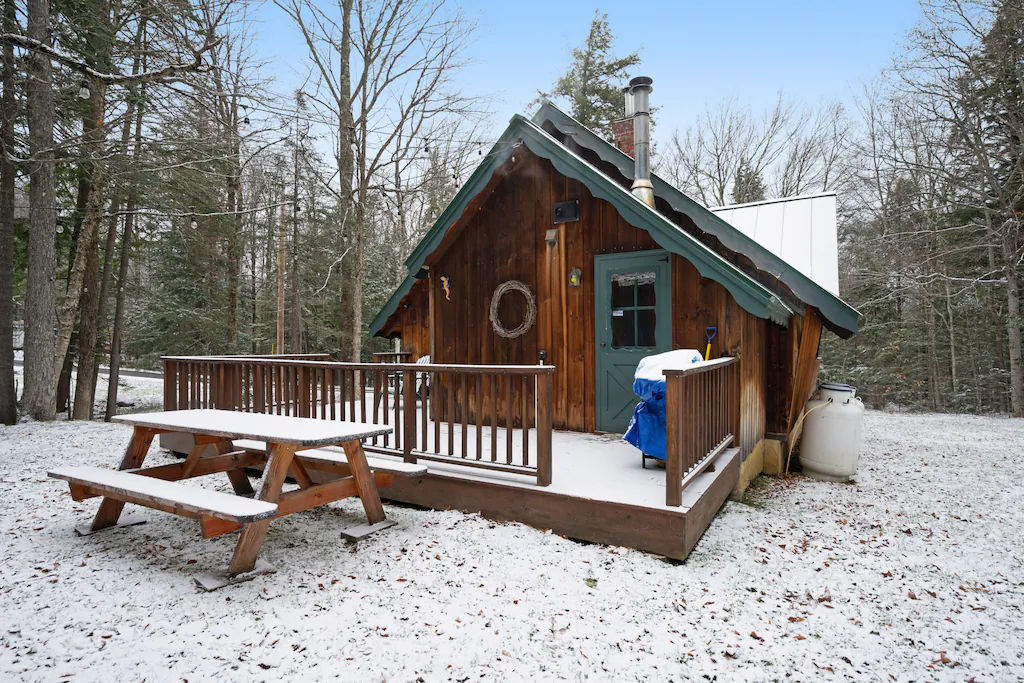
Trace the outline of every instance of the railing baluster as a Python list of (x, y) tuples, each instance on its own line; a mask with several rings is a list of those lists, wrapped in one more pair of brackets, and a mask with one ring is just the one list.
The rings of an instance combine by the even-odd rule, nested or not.
[(441, 388), (439, 384), (439, 374), (433, 371), (430, 375), (430, 416), (434, 423), (434, 437), (433, 452), (440, 452), (441, 447), (440, 430), (440, 426), (442, 415), (438, 401), (442, 394)]
[[(360, 371), (353, 371), (354, 380), (357, 379), (359, 385), (360, 421), (365, 423), (367, 414), (366, 403), (366, 383), (367, 373)], [(353, 383), (353, 388), (355, 391), (355, 380)], [(373, 422), (377, 422), (375, 418)]]
[(402, 441), (403, 461), (415, 463), (416, 458), (412, 451), (416, 445), (416, 393), (415, 384), (416, 372), (411, 369), (403, 369), (401, 374), (403, 395), (402, 406), (404, 422), (404, 437)]
[[(382, 421), (384, 425), (389, 425), (389, 396), (388, 385), (390, 381), (386, 371), (376, 373), (381, 383), (380, 387), (382, 402)], [(383, 444), (385, 448), (389, 446), (390, 435), (383, 435)], [(377, 410), (375, 407), (375, 415)], [(374, 442), (376, 445), (376, 438)]]
[(476, 450), (476, 460), (481, 460), (482, 456), (482, 427), (483, 419), (482, 374), (475, 375), (475, 406), (473, 420), (475, 430)]
[(530, 400), (530, 385), (532, 377), (527, 375), (523, 375), (522, 407), (523, 411), (522, 424), (522, 437), (523, 447), (522, 464), (525, 468), (529, 466), (529, 437), (531, 410), (532, 404)]
[(506, 376), (506, 400), (505, 404), (506, 408), (506, 464), (512, 464), (513, 460), (514, 419), (513, 386), (513, 379), (511, 373)]
[(402, 448), (403, 436), (403, 427), (400, 409), (400, 398), (399, 388), (403, 386), (401, 383), (403, 376), (400, 370), (394, 370), (394, 385), (395, 389), (394, 400), (394, 420), (395, 448), (398, 449)]
[(455, 379), (452, 373), (445, 373), (448, 380), (447, 405), (446, 412), (448, 435), (448, 456), (454, 456), (454, 444), (455, 392)]
[(497, 394), (498, 388), (498, 375), (494, 374), (489, 374), (490, 398), (490, 420), (491, 462), (497, 462), (497, 436), (498, 432), (497, 409), (498, 398)]
[(468, 376), (462, 373), (461, 380), (461, 399), (459, 404), (461, 409), (461, 458), (468, 458), (467, 448), (468, 450), (468, 423), (469, 401), (467, 390)]

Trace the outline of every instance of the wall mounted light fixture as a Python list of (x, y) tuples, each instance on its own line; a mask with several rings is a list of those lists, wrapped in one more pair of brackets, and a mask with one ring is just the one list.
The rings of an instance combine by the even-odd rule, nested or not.
[(582, 275), (582, 271), (578, 268), (573, 268), (570, 273), (569, 278), (569, 283), (571, 286), (578, 287), (581, 285)]

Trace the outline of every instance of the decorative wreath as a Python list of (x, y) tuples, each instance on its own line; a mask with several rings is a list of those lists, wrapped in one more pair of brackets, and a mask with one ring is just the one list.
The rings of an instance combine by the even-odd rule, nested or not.
[[(492, 296), (489, 313), (489, 318), (496, 333), (503, 338), (511, 339), (519, 337), (529, 331), (535, 323), (537, 318), (537, 309), (536, 298), (527, 285), (517, 280), (511, 280), (503, 283), (496, 288)], [(527, 303), (527, 310), (523, 322), (516, 328), (509, 330), (501, 322), (499, 318), (499, 308), (503, 296), (510, 291), (520, 292), (525, 298)]]

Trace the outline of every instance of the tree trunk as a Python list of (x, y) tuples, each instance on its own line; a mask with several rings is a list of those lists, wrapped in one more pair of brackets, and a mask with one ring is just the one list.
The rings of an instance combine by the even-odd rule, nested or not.
[(227, 319), (229, 353), (236, 353), (238, 349), (238, 316), (241, 258), (241, 218), (239, 214), (241, 189), (238, 177), (232, 173), (229, 177), (228, 184), (228, 209), (234, 213), (231, 219), (231, 231), (229, 235), (227, 248), (228, 254), (228, 321)]
[[(55, 291), (56, 269), (55, 228), (56, 221), (55, 170), (53, 143), (54, 113), (51, 64), (49, 57), (31, 50), (27, 56), (26, 84), (29, 149), (32, 159), (29, 170), (30, 186), (28, 275), (25, 311), (24, 408), (34, 419), (51, 420), (55, 418), (56, 358), (56, 308)], [(27, 0), (28, 34), (30, 38), (50, 46), (49, 0)]]
[(285, 261), (286, 257), (284, 237), (285, 212), (285, 193), (282, 192), (277, 234), (277, 298), (276, 342), (275, 353), (284, 354), (285, 302)]
[(1021, 318), (1019, 284), (1015, 258), (1014, 230), (1012, 225), (1004, 225), (1002, 242), (1004, 275), (1006, 279), (1007, 305), (1007, 333), (1009, 353), (1011, 400), (1011, 416), (1016, 417), (1024, 417), (1024, 369), (1022, 369)]
[[(128, 275), (133, 227), (135, 222), (136, 194), (137, 190), (133, 186), (127, 201), (121, 245), (115, 309), (110, 348), (107, 395), (104, 420), (108, 422), (116, 414), (119, 373), (126, 283)], [(137, 117), (141, 119), (141, 110)]]
[[(1007, 388), (1001, 380), (1001, 376), (1006, 370), (1005, 353), (1003, 337), (1001, 302), (990, 287), (986, 295), (992, 317), (992, 323), (994, 343), (995, 367), (999, 372), (1000, 376), (1000, 382), (991, 382), (995, 400), (996, 409), (1000, 412), (1007, 412)], [(993, 238), (990, 224), (988, 234), (989, 238), (988, 259), (990, 269), (994, 272), (997, 268), (997, 261), (992, 243)]]
[(356, 208), (355, 233), (355, 241), (354, 276), (352, 284), (352, 306), (351, 331), (352, 337), (351, 362), (361, 362), (362, 340), (362, 313), (363, 293), (365, 274), (364, 248), (365, 216), (365, 183), (361, 180)]
[(949, 348), (950, 367), (952, 390), (952, 405), (957, 412), (960, 402), (960, 387), (958, 375), (955, 333), (955, 325), (951, 303), (951, 296), (948, 279), (945, 286), (946, 325), (947, 329)]
[[(68, 348), (85, 289), (98, 289), (98, 234), (104, 206), (107, 169), (105, 158), (106, 134), (104, 129), (106, 82), (100, 79), (92, 79), (89, 83), (90, 94), (89, 113), (83, 120), (83, 165), (87, 174), (90, 188), (84, 222), (68, 279), (68, 291), (59, 315), (55, 366), (59, 367)], [(87, 61), (90, 65), (103, 71), (111, 71), (112, 34), (109, 0), (95, 0), (91, 5), (94, 13), (92, 24), (86, 34)], [(86, 341), (91, 342), (88, 346), (80, 346), (81, 356), (92, 356), (95, 352), (96, 330), (85, 332)], [(79, 382), (79, 386), (87, 384), (86, 394), (91, 393), (92, 377), (87, 377), (87, 383)], [(90, 311), (86, 317), (88, 322), (95, 324), (95, 312)], [(85, 299), (91, 306), (97, 292), (92, 296)], [(86, 279), (87, 272), (94, 276), (92, 280)], [(88, 266), (95, 261), (95, 272)]]
[[(14, 371), (13, 325), (14, 318), (13, 287), (15, 168), (8, 155), (13, 153), (15, 141), (14, 129), (18, 106), (16, 98), (14, 74), (15, 65), (13, 45), (8, 41), (3, 44), (3, 62), (0, 76), (3, 92), (0, 102), (0, 424), (14, 424), (17, 420), (17, 400)], [(15, 0), (4, 0), (3, 28), (5, 32), (13, 32), (17, 21)]]
[(237, 126), (238, 122), (237, 104), (231, 108), (229, 136), (231, 148), (231, 165), (227, 180), (227, 198), (228, 210), (232, 212), (231, 221), (231, 230), (228, 240), (228, 319), (227, 323), (228, 331), (229, 353), (238, 352), (238, 320), (240, 277), (242, 258), (242, 198), (240, 149)]
[(353, 283), (355, 270), (353, 258), (342, 258), (347, 250), (354, 247), (354, 229), (355, 217), (353, 197), (351, 192), (355, 165), (355, 153), (353, 149), (356, 139), (351, 98), (351, 22), (354, 0), (341, 0), (340, 5), (342, 16), (342, 34), (339, 46), (339, 99), (338, 105), (339, 143), (337, 161), (340, 184), (338, 211), (342, 219), (338, 256), (343, 259), (339, 264), (339, 296), (342, 320), (340, 325), (339, 344), (339, 358), (343, 360), (352, 353), (353, 343), (351, 322), (345, 319), (354, 311), (354, 292)]
[(76, 388), (72, 415), (72, 419), (89, 420), (93, 415), (93, 404), (97, 367), (95, 350), (98, 336), (98, 316), (99, 300), (98, 293), (99, 265), (98, 244), (88, 252), (81, 298), (79, 304), (81, 315), (78, 338), (78, 356)]
[[(137, 205), (138, 184), (132, 179), (129, 186), (119, 260), (119, 268), (114, 319), (112, 328), (108, 377), (107, 397), (104, 415), (104, 420), (109, 422), (116, 413), (125, 297), (130, 258), (132, 235)], [(139, 99), (135, 110), (134, 133), (134, 142), (131, 163), (137, 161), (142, 141), (142, 128), (145, 98), (145, 83), (139, 85)], [(144, 48), (146, 44), (146, 23), (148, 14), (143, 13), (136, 44)], [(144, 50), (140, 50), (139, 69), (144, 70), (147, 62)]]

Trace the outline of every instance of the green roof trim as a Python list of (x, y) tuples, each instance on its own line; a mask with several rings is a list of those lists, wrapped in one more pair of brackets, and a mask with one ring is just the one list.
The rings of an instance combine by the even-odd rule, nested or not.
[[(524, 144), (534, 154), (550, 161), (559, 173), (584, 183), (593, 195), (611, 203), (625, 220), (636, 227), (647, 231), (660, 246), (681, 256), (695, 266), (702, 276), (718, 282), (727, 289), (741, 307), (757, 317), (769, 319), (785, 327), (793, 311), (772, 292), (637, 198), (633, 194), (529, 120), (515, 114), (506, 130), (492, 148), (486, 159), (474, 172), (406, 260), (407, 273), (419, 273), (427, 257), (439, 247), (448, 230), (460, 217), (471, 200), (484, 189), (499, 166), (513, 156), (519, 144)], [(412, 278), (408, 277), (371, 322), (370, 331), (372, 335), (378, 334), (412, 287)]]
[[(770, 274), (787, 285), (801, 301), (818, 309), (832, 330), (845, 339), (857, 332), (860, 313), (834, 294), (818, 284), (667, 181), (652, 172), (652, 180), (655, 196), (664, 200), (675, 210), (688, 216), (701, 230), (718, 238), (726, 248), (750, 258), (757, 268)], [(634, 172), (633, 159), (550, 102), (545, 100), (532, 119), (535, 124), (542, 127), (545, 121), (550, 122), (559, 132), (570, 137), (579, 145), (595, 153), (603, 161), (614, 165), (624, 177), (631, 178)]]

